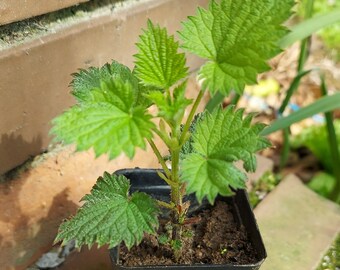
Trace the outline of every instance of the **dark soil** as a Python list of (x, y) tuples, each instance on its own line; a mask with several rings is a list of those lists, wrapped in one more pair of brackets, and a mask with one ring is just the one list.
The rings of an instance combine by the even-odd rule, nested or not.
[[(174, 258), (172, 250), (168, 244), (160, 244), (156, 236), (148, 235), (139, 246), (133, 248), (129, 251), (124, 247), (121, 248), (120, 257), (121, 264), (125, 266), (158, 265), (187, 264), (234, 264), (238, 265), (254, 263), (258, 262), (256, 252), (250, 242), (243, 227), (238, 226), (234, 218), (229, 205), (219, 200), (214, 207), (203, 211), (199, 215), (200, 221), (194, 224), (184, 226), (184, 235), (188, 235), (183, 240), (182, 247), (183, 253), (181, 258), (177, 262)], [(165, 224), (161, 224), (159, 231), (159, 235), (165, 234)]]

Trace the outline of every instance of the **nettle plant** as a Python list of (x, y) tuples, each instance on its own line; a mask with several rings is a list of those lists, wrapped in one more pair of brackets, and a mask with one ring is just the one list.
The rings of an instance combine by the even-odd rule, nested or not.
[[(115, 61), (100, 68), (93, 67), (77, 72), (71, 84), (72, 92), (78, 103), (54, 120), (52, 132), (58, 140), (68, 143), (76, 143), (78, 151), (93, 148), (97, 156), (107, 153), (111, 160), (122, 153), (133, 159), (137, 147), (145, 149), (148, 142), (162, 167), (158, 174), (171, 188), (170, 201), (158, 201), (143, 192), (129, 193), (130, 183), (124, 176), (107, 173), (100, 177), (90, 193), (83, 198), (84, 203), (75, 216), (61, 224), (56, 240), (66, 242), (75, 239), (77, 246), (97, 244), (113, 247), (124, 243), (129, 248), (140, 243), (145, 233), (155, 234), (159, 225), (158, 216), (163, 207), (171, 210), (170, 220), (173, 229), (170, 241), (176, 250), (180, 249), (183, 225), (186, 221), (189, 202), (184, 202), (184, 196), (194, 192), (199, 203), (206, 197), (212, 205), (217, 195), (228, 196), (233, 194), (232, 190), (245, 188), (246, 175), (234, 166), (234, 162), (242, 159), (245, 171), (256, 171), (256, 152), (269, 146), (268, 140), (260, 135), (265, 125), (258, 123), (252, 123), (253, 115), (244, 116), (244, 111), (233, 107), (217, 108), (211, 113), (206, 111), (194, 117), (206, 89), (213, 94), (218, 91), (227, 96), (232, 90), (241, 95), (246, 84), (255, 84), (257, 74), (270, 69), (266, 61), (280, 52), (277, 42), (288, 32), (282, 24), (290, 15), (294, 0), (223, 0), (218, 3), (213, 0), (207, 9), (198, 8), (196, 15), (187, 19), (178, 33), (182, 43), (176, 42), (174, 36), (168, 35), (167, 30), (149, 21), (137, 44), (138, 52), (135, 56), (135, 66), (133, 70)], [(179, 47), (208, 60), (201, 68), (198, 75), (203, 84), (195, 100), (185, 98), (188, 75), (185, 53), (178, 52)], [(168, 148), (171, 165), (171, 170), (152, 139), (158, 136)], [(158, 109), (153, 115), (148, 109), (152, 104)], [(185, 110), (192, 104), (188, 117), (184, 117)]]

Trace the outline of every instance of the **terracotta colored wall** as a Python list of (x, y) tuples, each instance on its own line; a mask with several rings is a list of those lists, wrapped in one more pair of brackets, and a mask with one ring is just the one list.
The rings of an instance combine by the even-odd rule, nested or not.
[[(189, 14), (193, 14), (196, 6), (206, 4), (206, 0), (195, 1), (167, 0), (154, 0), (152, 1), (141, 1), (125, 10), (118, 13), (96, 17), (32, 41), (0, 52), (0, 174), (20, 164), (30, 157), (42, 152), (48, 145), (50, 141), (48, 134), (50, 127), (50, 120), (74, 102), (67, 87), (71, 79), (70, 74), (81, 68), (99, 65), (114, 59), (131, 66), (133, 61), (132, 55), (135, 51), (134, 45), (148, 17), (161, 24), (168, 27), (173, 32), (181, 27), (179, 22)], [(191, 57), (188, 64), (193, 68), (197, 67), (201, 62)]]
[(33, 17), (39, 15), (58, 10), (78, 4), (82, 2), (90, 1), (88, 0), (68, 0), (58, 1), (54, 0), (50, 1), (42, 0), (2, 0), (0, 3), (0, 25), (8, 24), (9, 23), (14, 22)]

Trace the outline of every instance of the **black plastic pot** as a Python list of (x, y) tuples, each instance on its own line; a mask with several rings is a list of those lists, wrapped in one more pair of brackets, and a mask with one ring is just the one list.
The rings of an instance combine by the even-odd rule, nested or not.
[[(125, 267), (119, 264), (119, 248), (114, 248), (110, 250), (110, 257), (113, 264), (113, 270), (136, 269), (140, 270), (145, 269), (163, 269), (176, 270), (191, 269), (208, 270), (212, 269), (217, 270), (254, 270), (259, 269), (264, 260), (267, 256), (265, 248), (252, 210), (246, 193), (244, 190), (237, 190), (234, 196), (230, 197), (218, 197), (217, 200), (222, 200), (228, 202), (233, 208), (235, 218), (239, 224), (244, 226), (249, 236), (250, 240), (258, 255), (258, 262), (253, 264), (241, 265), (237, 265), (227, 264), (219, 265), (205, 264), (183, 265), (145, 266)], [(131, 186), (131, 192), (138, 191), (144, 192), (153, 196), (154, 198), (166, 201), (169, 200), (170, 187), (166, 185), (164, 181), (158, 176), (155, 169), (125, 169), (116, 171), (115, 173), (124, 175), (130, 180)], [(193, 212), (197, 211), (205, 206), (209, 203), (204, 200), (200, 206), (196, 201), (194, 196), (190, 196), (191, 206), (189, 211)]]

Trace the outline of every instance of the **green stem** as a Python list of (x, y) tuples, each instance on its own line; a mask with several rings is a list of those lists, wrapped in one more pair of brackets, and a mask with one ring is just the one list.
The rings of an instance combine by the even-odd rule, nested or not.
[[(309, 54), (309, 50), (311, 39), (309, 36), (308, 38), (306, 38), (301, 41), (300, 49), (300, 53), (299, 58), (297, 71), (300, 72), (302, 71), (305, 64), (307, 60)], [(314, 0), (308, 0), (306, 4), (305, 10), (305, 14), (304, 19), (306, 20), (313, 16), (313, 12)]]
[[(330, 195), (330, 199), (339, 203), (340, 203), (340, 166), (339, 168), (340, 161), (340, 157), (337, 139), (335, 130), (333, 122), (333, 115), (332, 111), (330, 111), (325, 113), (326, 124), (328, 133), (328, 140), (331, 154), (332, 158), (332, 166), (334, 175), (336, 179), (336, 183)], [(323, 96), (326, 96), (328, 91), (325, 82), (323, 75), (321, 78), (321, 88)]]
[(173, 149), (171, 152), (171, 158), (172, 164), (171, 168), (172, 174), (172, 179), (171, 177), (172, 182), (177, 183), (177, 185), (176, 185), (172, 188), (171, 197), (172, 202), (176, 205), (181, 205), (182, 203), (182, 194), (180, 193), (179, 174), (178, 175), (179, 169), (179, 150), (177, 149)]
[(294, 78), (289, 87), (287, 91), (287, 93), (278, 111), (279, 115), (281, 116), (284, 112), (292, 96), (297, 89), (300, 84), (301, 79), (306, 75), (310, 73), (313, 69), (309, 69), (311, 70), (302, 71), (297, 74)]
[(158, 205), (161, 207), (166, 208), (172, 210), (173, 210), (174, 206), (173, 204), (158, 200), (156, 200)]
[(163, 158), (154, 142), (150, 139), (148, 139), (148, 142), (150, 145), (157, 158), (161, 165), (165, 173), (168, 178), (170, 177), (171, 173), (166, 164)]
[[(279, 110), (280, 116), (285, 109), (291, 97), (295, 91), (298, 87), (301, 78), (305, 75), (309, 73), (309, 71), (303, 71), (305, 63), (307, 59), (309, 54), (308, 49), (310, 45), (311, 38), (309, 37), (302, 40), (300, 47), (300, 52), (298, 61), (297, 74), (291, 84), (288, 90), (285, 98)], [(284, 136), (283, 147), (283, 151), (281, 154), (280, 167), (282, 168), (287, 162), (290, 150), (290, 144), (289, 137), (290, 129), (289, 127), (283, 130)], [(305, 10), (305, 19), (309, 19), (312, 15), (313, 11), (314, 0), (308, 0)]]
[(187, 137), (186, 135), (190, 127), (192, 121), (194, 117), (199, 104), (203, 97), (205, 91), (201, 90), (200, 91), (190, 112), (186, 122), (183, 128), (182, 133), (180, 139), (180, 145), (182, 145)]
[(169, 149), (171, 147), (170, 145), (169, 138), (159, 130), (157, 128), (153, 128), (153, 130), (161, 139), (166, 145)]
[[(304, 66), (305, 63), (308, 57), (309, 52), (308, 51), (309, 46), (310, 48), (311, 37), (309, 37), (304, 39), (303, 39), (300, 46), (300, 52), (297, 71), (300, 72), (303, 70)], [(305, 20), (311, 18), (311, 17), (313, 13), (314, 0), (308, 0), (305, 9), (305, 14), (304, 18)]]
[(158, 176), (162, 179), (172, 188), (176, 186), (177, 184), (178, 186), (178, 184), (174, 182), (164, 175), (162, 172), (158, 171), (157, 172)]

